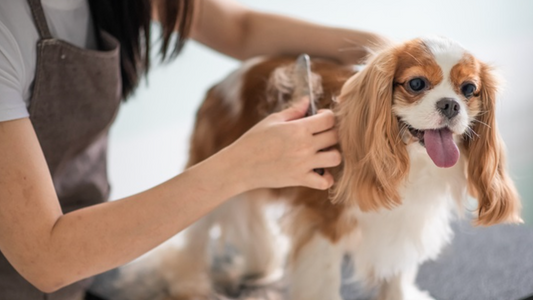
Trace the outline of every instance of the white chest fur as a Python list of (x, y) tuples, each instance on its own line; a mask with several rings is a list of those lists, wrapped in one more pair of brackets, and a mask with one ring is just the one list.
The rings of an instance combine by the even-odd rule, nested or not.
[(441, 169), (435, 166), (425, 152), (424, 148), (417, 144), (413, 144), (408, 147), (411, 162), (409, 175), (401, 191), (403, 204), (391, 210), (381, 210), (377, 212), (362, 212), (356, 208), (352, 213), (358, 220), (358, 229), (356, 242), (352, 240), (348, 245), (348, 251), (353, 254), (357, 278), (363, 278), (386, 279), (399, 273), (408, 271), (427, 260), (436, 258), (443, 246), (450, 242), (453, 234), (450, 227), (450, 222), (455, 204), (461, 202), (466, 196), (466, 181), (464, 169), (464, 159), (460, 159), (454, 167), (446, 169)]

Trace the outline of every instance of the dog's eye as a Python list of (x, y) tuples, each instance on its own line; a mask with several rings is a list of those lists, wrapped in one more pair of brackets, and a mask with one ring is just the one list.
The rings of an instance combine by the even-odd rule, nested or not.
[(473, 96), (476, 89), (476, 87), (474, 84), (470, 83), (466, 83), (461, 87), (461, 91), (466, 98), (470, 98)]
[(407, 86), (408, 90), (412, 92), (417, 93), (422, 91), (427, 88), (428, 85), (425, 79), (423, 78), (415, 78), (408, 81)]

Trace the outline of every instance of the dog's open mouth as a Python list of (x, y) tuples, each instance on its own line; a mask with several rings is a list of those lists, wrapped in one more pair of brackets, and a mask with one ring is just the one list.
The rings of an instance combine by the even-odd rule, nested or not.
[(437, 167), (448, 168), (454, 166), (457, 162), (460, 155), (459, 150), (453, 138), (453, 132), (447, 127), (435, 129), (420, 130), (413, 127), (406, 123), (408, 129), (411, 135), (419, 140), (420, 143), (425, 147), (428, 154)]

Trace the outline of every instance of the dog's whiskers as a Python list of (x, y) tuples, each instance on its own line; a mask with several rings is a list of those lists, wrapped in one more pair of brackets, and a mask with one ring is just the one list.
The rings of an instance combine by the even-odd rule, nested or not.
[(469, 126), (465, 132), (465, 135), (470, 139), (474, 138), (473, 137), (470, 131), (471, 129), (470, 130)]
[(481, 116), (486, 114), (490, 111), (480, 111), (477, 115), (477, 116)]
[(471, 139), (474, 137), (470, 134), (474, 134), (477, 137), (479, 138), (479, 134), (477, 134), (469, 125), (467, 128), (466, 134), (467, 132), (467, 136), (468, 134)]
[(398, 133), (398, 136), (399, 140), (402, 140), (402, 137), (406, 134), (404, 133), (408, 130), (408, 126), (404, 123), (401, 123), (401, 125), (400, 129)]
[(491, 126), (486, 123), (476, 119), (474, 119), (473, 122), (476, 122), (488, 127), (490, 130)]

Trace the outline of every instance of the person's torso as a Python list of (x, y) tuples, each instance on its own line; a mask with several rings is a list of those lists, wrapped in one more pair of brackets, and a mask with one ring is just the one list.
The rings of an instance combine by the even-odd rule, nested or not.
[[(57, 37), (51, 29), (56, 25), (56, 32), (69, 30), (68, 25), (61, 22), (75, 16), (66, 13), (55, 22), (48, 17), (50, 7), (66, 9), (71, 12), (76, 11), (74, 3), (85, 5), (85, 12), (77, 11), (85, 16), (85, 20), (91, 20), (86, 1), (43, 1), (54, 5), (42, 6), (39, 0), (0, 1), (0, 20), (11, 13), (11, 24), (18, 24), (19, 34), (13, 35), (13, 42), (17, 44), (22, 58), (25, 54), (30, 62), (22, 62), (22, 70), (28, 78), (29, 116), (45, 157), (63, 213), (106, 201), (109, 194), (106, 163), (108, 130), (117, 112), (121, 99), (120, 48), (117, 40), (104, 32), (98, 32), (98, 50), (86, 49)], [(17, 273), (17, 272), (0, 252), (0, 299), (10, 299), (29, 300), (37, 299), (50, 300), (81, 300), (90, 280), (83, 280), (51, 294), (45, 294), (39, 291)], [(82, 27), (87, 31), (94, 26), (87, 24)], [(13, 19), (17, 15), (21, 18), (20, 23)], [(90, 40), (94, 41), (94, 35), (87, 33), (86, 37), (93, 36)], [(29, 13), (29, 23), (25, 16)], [(85, 47), (92, 42), (85, 42)], [(25, 13), (21, 9), (30, 11)]]
[[(10, 48), (4, 46), (6, 45), (0, 42), (0, 50), (8, 51), (12, 63), (16, 64), (15, 69), (21, 73), (15, 75), (19, 78), (24, 101), (28, 107), (31, 96), (31, 89), (35, 74), (37, 53), (36, 52), (36, 45), (39, 39), (39, 35), (32, 17), (30, 8), (27, 1), (22, 0), (10, 1), (0, 1), (0, 30), (8, 31), (6, 35), (12, 37), (11, 43), (15, 43)], [(42, 4), (48, 25), (51, 33), (54, 38), (65, 41), (83, 49), (96, 49), (97, 45), (91, 16), (89, 6), (87, 0), (42, 0)]]

